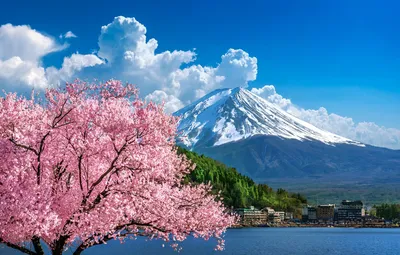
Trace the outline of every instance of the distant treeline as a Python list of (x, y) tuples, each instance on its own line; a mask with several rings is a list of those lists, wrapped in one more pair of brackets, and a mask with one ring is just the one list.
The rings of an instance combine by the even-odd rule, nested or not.
[(380, 205), (375, 205), (374, 208), (376, 211), (376, 216), (379, 218), (383, 218), (387, 220), (391, 220), (400, 219), (400, 205), (398, 204), (389, 204), (385, 203)]
[(235, 208), (247, 207), (251, 205), (260, 208), (269, 206), (274, 208), (276, 210), (281, 210), (294, 212), (298, 212), (298, 210), (302, 205), (307, 203), (307, 199), (299, 193), (290, 193), (283, 189), (279, 189), (275, 192), (272, 188), (264, 184), (257, 184), (250, 178), (241, 174), (234, 168), (228, 167), (221, 163), (210, 158), (182, 148), (178, 148), (178, 153), (184, 153), (190, 160), (196, 164), (196, 169), (187, 176), (187, 181), (197, 183), (211, 183), (215, 192), (221, 191), (223, 196), (225, 205), (229, 207), (233, 206)]

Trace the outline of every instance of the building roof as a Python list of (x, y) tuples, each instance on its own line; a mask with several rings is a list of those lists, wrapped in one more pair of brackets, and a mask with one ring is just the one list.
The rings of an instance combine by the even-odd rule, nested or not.
[(270, 207), (266, 207), (261, 210), (273, 210), (274, 212), (274, 209)]
[(335, 207), (335, 204), (329, 204), (325, 205), (318, 205), (318, 207), (322, 208), (327, 207), (328, 208)]
[(255, 208), (238, 208), (234, 210), (238, 211), (261, 211), (259, 209)]
[(355, 201), (343, 200), (341, 204), (344, 205), (363, 205), (362, 201), (358, 200)]

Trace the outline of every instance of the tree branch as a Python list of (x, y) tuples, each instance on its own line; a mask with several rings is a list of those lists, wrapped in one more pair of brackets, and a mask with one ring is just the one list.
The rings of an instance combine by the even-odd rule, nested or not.
[(78, 158), (78, 167), (79, 183), (81, 191), (83, 191), (82, 178), (82, 163), (83, 155), (81, 154)]
[[(86, 249), (95, 246), (103, 244), (108, 241), (114, 239), (113, 237), (108, 236), (102, 239), (103, 242), (92, 242), (90, 243), (82, 242), (74, 252), (73, 255), (79, 255)], [(126, 233), (118, 236), (119, 237), (126, 237), (132, 233)]]
[(40, 238), (39, 238), (35, 236), (35, 237), (32, 238), (32, 242), (37, 255), (44, 255), (44, 251), (43, 250), (40, 242)]
[[(77, 213), (80, 212), (87, 212), (94, 208), (95, 206), (101, 202), (101, 198), (107, 196), (109, 191), (110, 190), (104, 190), (99, 194), (97, 196), (93, 202), (90, 206), (85, 208), (87, 201), (97, 185), (100, 184), (103, 179), (115, 168), (115, 164), (119, 158), (121, 154), (125, 149), (127, 145), (127, 143), (126, 143), (118, 150), (116, 147), (114, 143), (114, 147), (117, 154), (116, 156), (111, 163), (109, 168), (93, 183), (87, 193), (83, 198), (81, 203), (81, 207)], [(72, 220), (75, 214), (74, 212), (71, 217), (68, 219), (64, 225), (63, 230), (65, 230), (68, 225), (72, 223)]]
[(116, 156), (111, 163), (110, 167), (99, 177), (97, 181), (92, 184), (87, 194), (82, 202), (83, 204), (84, 205), (97, 185), (108, 175), (114, 168), (117, 161), (122, 152), (125, 148), (127, 144), (125, 143), (121, 148), (120, 150), (116, 150), (117, 154)]
[[(104, 237), (101, 242), (82, 242), (74, 252), (73, 255), (79, 255), (86, 249), (95, 246), (100, 245), (107, 241), (121, 237), (126, 237), (134, 234), (138, 236), (149, 236), (148, 234), (137, 232), (133, 233), (129, 232), (125, 232), (127, 233), (119, 234), (116, 238), (114, 237), (109, 235)], [(127, 226), (133, 225), (151, 227), (161, 232), (166, 232), (163, 230), (153, 226), (150, 224), (144, 224), (136, 223), (128, 224), (130, 223), (118, 226), (117, 225), (115, 232), (121, 231), (123, 229)]]
[(44, 149), (44, 143), (47, 137), (49, 136), (50, 132), (49, 130), (43, 137), (41, 140), (39, 150), (37, 154), (38, 167), (37, 168), (37, 184), (40, 185), (41, 177), (41, 155)]
[(24, 247), (8, 242), (4, 241), (1, 237), (0, 239), (0, 243), (2, 243), (9, 247), (20, 251), (26, 254), (33, 255), (38, 255), (38, 254)]
[(34, 149), (32, 147), (21, 144), (19, 144), (12, 138), (10, 138), (9, 141), (15, 145), (15, 146), (26, 149), (27, 150), (31, 151), (35, 153), (35, 155), (38, 155), (38, 152)]
[(69, 109), (64, 115), (64, 109), (66, 104), (68, 100), (67, 98), (63, 103), (62, 108), (61, 106), (60, 113), (56, 116), (54, 117), (52, 125), (52, 128), (57, 128), (65, 125), (70, 124), (70, 122), (62, 124), (63, 125), (57, 126), (58, 122), (59, 124), (74, 108)]

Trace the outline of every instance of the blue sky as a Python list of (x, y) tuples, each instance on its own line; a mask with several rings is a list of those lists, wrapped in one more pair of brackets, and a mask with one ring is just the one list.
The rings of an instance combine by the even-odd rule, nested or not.
[[(323, 106), (329, 113), (351, 118), (355, 125), (360, 122), (371, 122), (379, 127), (396, 128), (395, 135), (389, 134), (392, 144), (400, 144), (400, 117), (400, 35), (399, 31), (400, 17), (397, 13), (400, 5), (397, 1), (247, 1), (240, 3), (236, 1), (67, 1), (62, 3), (54, 1), (10, 1), (3, 3), (0, 24), (27, 25), (44, 35), (53, 38), (58, 45), (69, 45), (64, 49), (40, 56), (39, 64), (45, 68), (51, 66), (62, 68), (63, 58), (77, 52), (81, 54), (89, 54), (99, 50), (98, 44), (101, 26), (110, 24), (116, 16), (133, 17), (147, 28), (147, 40), (154, 38), (159, 42), (155, 54), (170, 50), (195, 51), (196, 61), (182, 64), (183, 69), (191, 64), (216, 67), (221, 61), (221, 56), (231, 48), (244, 50), (251, 57), (257, 58), (257, 78), (244, 81), (252, 88), (259, 88), (269, 84), (274, 85), (277, 93), (300, 109), (318, 109)], [(322, 119), (297, 114), (315, 125), (343, 135), (350, 136), (339, 128), (330, 129), (326, 125), (338, 119), (331, 116), (323, 123), (316, 123)], [(113, 78), (130, 79), (113, 70), (108, 72)], [(68, 31), (72, 31), (78, 38), (57, 38)], [(190, 100), (180, 95), (176, 96), (184, 104)], [(78, 71), (75, 75), (92, 76)], [(170, 93), (165, 86), (161, 90)], [(234, 83), (234, 78), (226, 80)], [(378, 132), (390, 132), (385, 129)]]

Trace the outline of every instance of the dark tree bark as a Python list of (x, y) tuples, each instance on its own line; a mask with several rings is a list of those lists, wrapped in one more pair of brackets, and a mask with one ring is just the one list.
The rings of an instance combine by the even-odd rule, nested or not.
[(70, 237), (68, 236), (64, 235), (60, 237), (56, 242), (53, 249), (52, 250), (52, 255), (62, 255), (65, 246), (66, 240)]
[(32, 241), (36, 254), (39, 255), (44, 255), (44, 252), (40, 242), (40, 238), (36, 237), (34, 237), (33, 236)]

